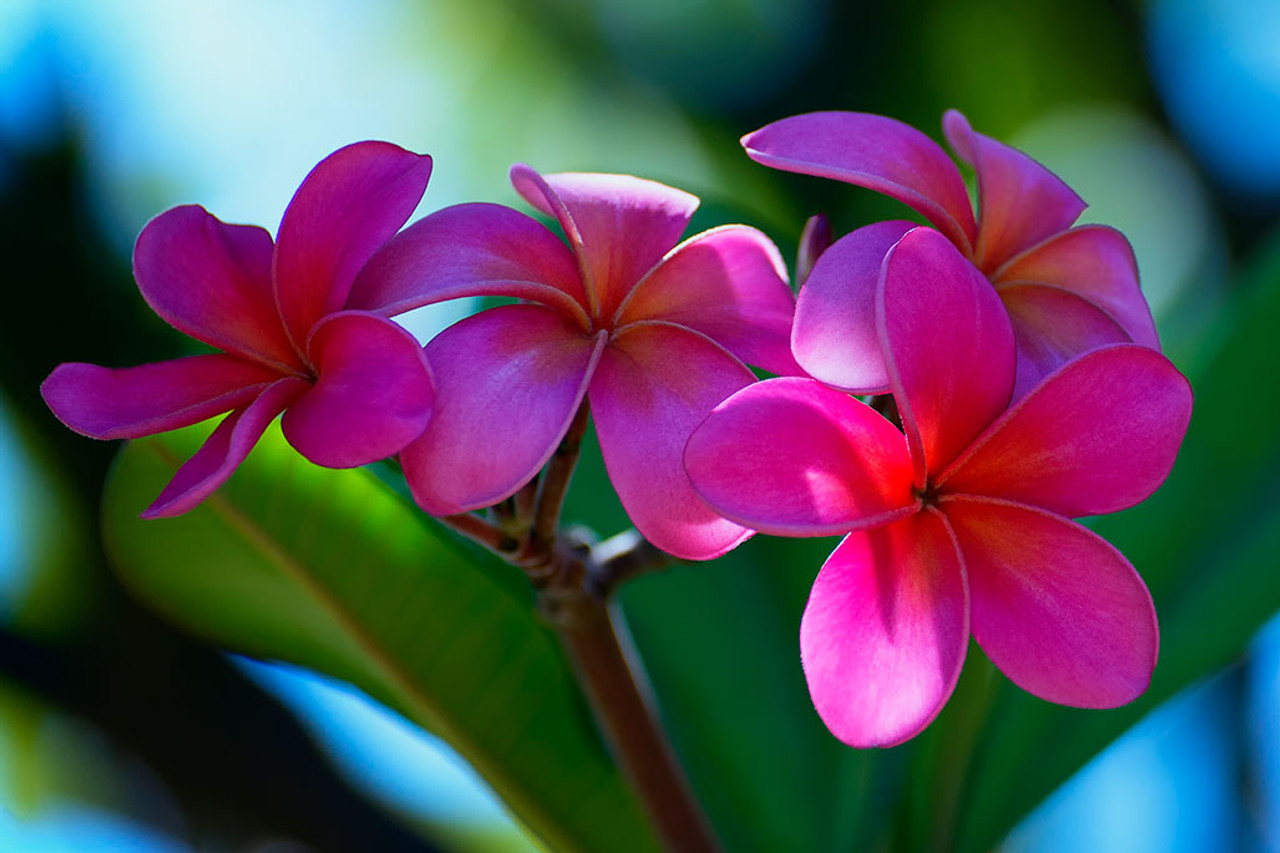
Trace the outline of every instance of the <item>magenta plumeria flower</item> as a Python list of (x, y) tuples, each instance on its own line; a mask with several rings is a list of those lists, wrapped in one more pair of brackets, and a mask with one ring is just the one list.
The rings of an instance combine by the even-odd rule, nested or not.
[[(780, 120), (742, 138), (751, 158), (778, 169), (836, 179), (882, 192), (914, 208), (942, 233), (994, 285), (1013, 323), (1018, 355), (1017, 397), (1067, 360), (1097, 346), (1130, 341), (1156, 349), (1160, 348), (1150, 310), (1139, 288), (1137, 265), (1129, 242), (1115, 229), (1098, 225), (1071, 226), (1087, 206), (1065, 183), (1026, 154), (973, 131), (963, 115), (953, 109), (944, 115), (943, 128), (954, 151), (976, 171), (978, 209), (976, 220), (961, 173), (939, 145), (912, 127), (879, 115), (823, 111)], [(880, 393), (889, 385), (872, 321), (875, 285), (883, 255), (915, 223), (894, 220), (857, 229), (838, 241), (820, 258), (799, 297), (792, 345), (798, 362), (814, 377), (854, 393)]]
[(222, 352), (121, 369), (78, 363), (61, 364), (41, 386), (45, 400), (61, 421), (80, 434), (102, 439), (141, 437), (179, 428), (231, 411), (199, 450), (177, 473), (143, 517), (173, 516), (191, 509), (223, 483), (247, 455), (270, 422), (283, 411), (285, 438), (309, 460), (328, 467), (355, 467), (394, 454), (422, 432), (429, 420), (434, 393), (430, 372), (419, 343), (397, 324), (370, 312), (342, 310), (353, 280), (372, 254), (403, 225), (423, 195), (431, 170), (431, 159), (380, 141), (349, 145), (324, 159), (305, 179), (284, 213), (276, 243), (262, 227), (225, 224), (197, 205), (179, 206), (157, 216), (141, 231), (134, 250), (134, 274), (145, 301), (170, 325)]
[(1008, 409), (1015, 378), (1015, 334), (999, 300), (980, 273), (939, 232), (921, 227), (904, 235), (884, 260), (876, 291), (874, 325), (905, 433), (859, 400), (809, 378), (778, 378), (751, 386), (724, 401), (692, 436), (684, 458), (695, 489), (720, 512), (745, 526), (784, 536), (848, 534), (825, 563), (813, 587), (801, 625), (801, 658), (815, 708), (836, 737), (854, 746), (888, 746), (910, 739), (931, 721), (948, 699), (961, 671), (970, 632), (997, 667), (1019, 686), (1052, 702), (1099, 709), (1129, 702), (1145, 690), (1157, 658), (1158, 631), (1150, 595), (1135, 569), (1109, 543), (1069, 518), (1117, 511), (1145, 499), (1167, 476), (1189, 421), (1193, 396), (1186, 380), (1160, 353), (1131, 343), (1100, 347), (1060, 367)]
[(429, 429), (400, 455), (414, 498), (429, 514), (446, 515), (496, 504), (530, 481), (549, 459), (587, 396), (608, 473), (634, 525), (656, 546), (681, 557), (700, 559), (722, 554), (750, 534), (710, 511), (691, 490), (680, 461), (688, 435), (717, 402), (755, 380), (745, 361), (776, 372), (797, 373), (787, 342), (794, 302), (777, 249), (762, 233), (742, 225), (716, 228), (677, 244), (698, 203), (697, 197), (661, 184), (629, 176), (600, 174), (543, 175), (519, 164), (510, 171), (515, 189), (536, 209), (559, 220), (569, 246), (533, 218), (504, 206), (477, 203), (449, 207), (423, 219), (393, 239), (356, 280), (350, 304), (391, 315), (422, 305), (463, 296), (516, 297), (520, 303), (489, 308), (439, 333), (425, 348), (437, 380), (436, 412)]

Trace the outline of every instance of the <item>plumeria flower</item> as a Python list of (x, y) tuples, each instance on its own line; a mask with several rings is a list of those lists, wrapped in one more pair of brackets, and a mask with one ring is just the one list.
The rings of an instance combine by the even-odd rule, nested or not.
[(904, 235), (885, 257), (876, 290), (875, 326), (905, 436), (873, 408), (809, 378), (777, 378), (748, 387), (722, 403), (691, 437), (684, 460), (695, 488), (717, 511), (748, 527), (784, 536), (847, 534), (822, 568), (811, 591), (800, 632), (802, 662), (814, 705), (832, 733), (858, 747), (895, 745), (915, 735), (936, 716), (954, 689), (971, 633), (996, 666), (1024, 690), (1056, 703), (1100, 709), (1128, 703), (1146, 689), (1157, 658), (1158, 632), (1152, 601), (1142, 579), (1116, 548), (1070, 518), (1118, 511), (1145, 499), (1167, 476), (1190, 419), (1190, 385), (1166, 358), (1149, 348), (1123, 343), (1098, 348), (1060, 367), (1009, 408), (1015, 373), (1014, 332), (997, 296), (977, 270), (939, 232), (921, 227)]
[(431, 170), (431, 159), (380, 141), (348, 145), (324, 159), (305, 179), (284, 213), (276, 241), (260, 227), (225, 224), (197, 205), (174, 207), (151, 220), (138, 236), (133, 259), (134, 274), (144, 299), (169, 325), (221, 351), (118, 370), (80, 362), (61, 364), (41, 386), (44, 399), (59, 419), (76, 432), (99, 439), (137, 438), (183, 427), (229, 411), (198, 452), (184, 464), (143, 517), (173, 516), (190, 510), (223, 483), (243, 461), (271, 421), (284, 411), (283, 430), (288, 441), (311, 462), (334, 468), (355, 467), (395, 454), (428, 425), (434, 393), (430, 371), (418, 341), (396, 324), (370, 312), (342, 310), (353, 280), (372, 254), (405, 223), (423, 195)]
[[(782, 119), (742, 138), (751, 158), (778, 169), (836, 179), (882, 192), (912, 207), (944, 235), (994, 286), (1012, 320), (1019, 358), (1015, 396), (1020, 396), (1067, 360), (1097, 346), (1130, 341), (1156, 349), (1160, 348), (1150, 310), (1141, 292), (1133, 250), (1121, 232), (1099, 224), (1071, 227), (1087, 205), (1063, 181), (1024, 153), (973, 131), (964, 116), (953, 110), (944, 114), (943, 130), (954, 151), (976, 172), (978, 214), (975, 218), (963, 178), (943, 149), (916, 129), (884, 116), (845, 112), (819, 112)], [(885, 253), (915, 223), (894, 220), (860, 228), (838, 241), (820, 258), (799, 297), (792, 343), (797, 361), (814, 377), (855, 393), (880, 393), (889, 386), (873, 323), (875, 282)]]
[(687, 436), (716, 403), (755, 380), (745, 361), (775, 372), (798, 373), (788, 339), (794, 304), (778, 251), (765, 235), (746, 226), (726, 226), (701, 233), (677, 245), (698, 203), (697, 197), (661, 184), (624, 175), (570, 173), (544, 176), (521, 164), (510, 171), (515, 189), (535, 208), (560, 222), (568, 245), (532, 217), (500, 205), (477, 203), (449, 207), (423, 219), (394, 238), (357, 278), (350, 304), (389, 315), (461, 296), (515, 297), (520, 302), (482, 310), (441, 332), (425, 347), (437, 381), (436, 413), (430, 427), (399, 456), (414, 497), (428, 514), (446, 515), (494, 505), (527, 484), (550, 458), (586, 397), (589, 403), (609, 476), (632, 522), (651, 543), (682, 558), (706, 559), (729, 550), (750, 533), (713, 513), (694, 495), (680, 464)]

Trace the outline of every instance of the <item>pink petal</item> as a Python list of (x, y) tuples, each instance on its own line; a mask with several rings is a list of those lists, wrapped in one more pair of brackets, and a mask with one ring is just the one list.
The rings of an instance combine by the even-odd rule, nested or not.
[(957, 168), (940, 146), (918, 130), (885, 116), (850, 112), (816, 112), (782, 119), (742, 138), (747, 154), (761, 164), (787, 171), (835, 179), (878, 191), (909, 205), (967, 252), (977, 236), (969, 195)]
[(322, 160), (304, 180), (285, 211), (278, 234), (274, 269), (279, 309), (291, 338), (301, 350), (312, 327), (322, 316), (342, 309), (357, 273), (377, 250), (403, 226), (423, 196), (433, 164), (429, 156), (416, 154), (389, 143), (370, 141), (345, 146)]
[(235, 411), (222, 421), (199, 450), (178, 471), (153, 504), (139, 515), (145, 519), (177, 516), (195, 507), (226, 481), (247, 456), (272, 420), (309, 386), (304, 379), (291, 377), (280, 380), (266, 388), (246, 407)]
[(797, 288), (802, 287), (820, 256), (832, 245), (834, 239), (829, 219), (826, 215), (821, 213), (810, 217), (806, 222), (801, 234), (797, 250), (795, 284)]
[(566, 245), (539, 222), (515, 210), (495, 204), (473, 203), (451, 206), (423, 218), (393, 237), (359, 273), (348, 298), (347, 307), (393, 315), (427, 304), (465, 296), (507, 296), (539, 302), (580, 317), (587, 326), (586, 300), (576, 259)]
[(543, 176), (521, 163), (511, 168), (510, 177), (515, 188), (534, 208), (557, 218), (580, 259), (591, 311), (600, 319), (612, 317), (632, 287), (677, 244), (699, 202), (695, 196), (656, 182), (625, 175), (578, 173), (565, 173)]
[(944, 499), (941, 507), (955, 529), (969, 577), (972, 633), (995, 665), (1020, 687), (1048, 701), (1079, 707), (1110, 708), (1128, 703), (1146, 691), (1158, 654), (1158, 630), (1155, 611), (1147, 587), (1129, 562), (1105, 540), (1075, 522), (1029, 507), (982, 499)]
[(413, 495), (423, 510), (437, 516), (490, 506), (513, 494), (544, 466), (565, 433), (582, 400), (603, 346), (603, 334), (591, 338), (565, 316), (539, 305), (513, 305), (490, 309), (462, 320), (435, 337), (425, 349), (436, 380), (435, 409), (426, 432), (402, 451), (400, 459)]
[(65, 363), (58, 366), (40, 387), (47, 405), (64, 424), (77, 433), (99, 439), (134, 438), (180, 428), (248, 404), (281, 375), (258, 364), (222, 354), (189, 357), (117, 370), (84, 363)]
[(957, 154), (974, 168), (977, 176), (979, 207), (979, 229), (974, 254), (975, 263), (984, 271), (993, 271), (1011, 257), (1050, 236), (1070, 227), (1086, 206), (1076, 193), (1048, 169), (1024, 153), (973, 131), (966, 118), (956, 110), (948, 110), (943, 119), (944, 133)]
[(903, 435), (871, 407), (811, 379), (781, 378), (752, 384), (722, 402), (692, 434), (684, 454), (686, 470), (696, 491), (719, 513), (749, 528), (776, 535), (837, 535), (915, 511), (920, 504), (912, 492), (912, 466)]
[(1137, 264), (1130, 244), (1123, 234), (1105, 225), (1085, 225), (1063, 232), (1011, 259), (992, 276), (998, 287), (1006, 283), (1034, 283), (1051, 285), (1074, 293), (1101, 309), (1123, 328), (1133, 342), (1159, 350), (1160, 346), (1150, 308), (1140, 289)]
[(782, 375), (801, 373), (792, 356), (789, 341), (795, 298), (787, 283), (785, 266), (774, 244), (757, 229), (733, 225), (707, 231), (684, 242), (646, 276), (623, 305), (616, 326), (642, 320), (660, 320), (686, 326), (711, 338), (743, 361)]
[(800, 291), (791, 338), (792, 349), (799, 364), (809, 374), (827, 384), (854, 393), (882, 393), (890, 387), (875, 321), (876, 291), (884, 258), (888, 251), (915, 224), (905, 221), (887, 221), (859, 228), (837, 241), (820, 258)]
[(938, 473), (1008, 406), (1015, 373), (1014, 339), (1008, 315), (991, 285), (942, 235), (928, 228), (918, 228), (905, 235), (886, 256), (877, 301), (877, 322), (891, 384), (915, 462), (917, 486), (924, 486), (925, 472)]
[(1064, 366), (1025, 396), (976, 441), (970, 451), (936, 480), (946, 492), (985, 495), (1032, 505), (1069, 517), (1108, 513), (1134, 505), (1149, 496), (1164, 480), (1173, 464), (1190, 419), (1193, 398), (1189, 383), (1165, 357), (1147, 348), (1127, 343), (1091, 352)]
[(282, 424), (286, 439), (308, 460), (331, 469), (361, 466), (397, 453), (424, 431), (431, 415), (434, 392), (432, 376), (422, 349), (414, 337), (394, 322), (373, 314), (349, 311), (329, 315), (316, 326), (309, 343), (309, 359), (319, 374), (314, 386), (286, 411)]
[(1030, 284), (1016, 284), (1002, 287), (999, 292), (1012, 321), (1018, 352), (1018, 370), (1013, 399), (1022, 397), (1053, 371), (1080, 354), (1109, 344), (1130, 342), (1129, 335), (1109, 316), (1093, 304), (1067, 291), (1049, 286)]
[(750, 534), (742, 528), (718, 516), (697, 497), (682, 466), (682, 453), (691, 433), (721, 400), (755, 380), (744, 365), (705, 337), (684, 328), (663, 323), (646, 323), (629, 326), (617, 333), (604, 353), (588, 392), (600, 446), (611, 481), (637, 531), (657, 547), (684, 559), (709, 559), (730, 550)]
[(170, 209), (152, 219), (140, 233), (134, 249), (133, 268), (141, 293), (156, 313), (180, 331), (218, 348), (243, 355), (288, 370), (301, 365), (285, 333), (275, 305), (271, 282), (272, 238), (258, 226), (227, 225), (197, 205), (188, 205)]
[(851, 533), (834, 551), (815, 580), (802, 620), (800, 634), (801, 658), (812, 701), (823, 721), (837, 738), (854, 747), (893, 746), (915, 736), (935, 718), (955, 688), (968, 646), (968, 599), (963, 564), (946, 524), (936, 512), (921, 512), (887, 526)]

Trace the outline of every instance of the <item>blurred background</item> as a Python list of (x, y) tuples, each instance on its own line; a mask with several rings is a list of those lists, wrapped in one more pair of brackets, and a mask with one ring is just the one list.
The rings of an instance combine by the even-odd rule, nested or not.
[[(867, 190), (770, 171), (747, 160), (736, 140), (767, 122), (810, 109), (883, 112), (939, 137), (942, 111), (959, 107), (979, 130), (1021, 147), (1059, 173), (1091, 205), (1082, 220), (1116, 225), (1131, 238), (1168, 353), (1196, 381), (1228, 351), (1280, 283), (1280, 6), (1271, 0), (1076, 0), (862, 3), (833, 0), (354, 0), (188, 3), (154, 0), (3, 0), (0, 4), (0, 227), (5, 305), (0, 306), (0, 850), (80, 851), (533, 849), (463, 761), (349, 688), (299, 670), (225, 655), (196, 642), (136, 605), (112, 577), (96, 532), (102, 480), (116, 448), (65, 431), (39, 401), (38, 384), (61, 360), (124, 366), (182, 354), (185, 339), (148, 312), (129, 275), (130, 246), (145, 220), (171, 205), (197, 201), (224, 220), (274, 226), (303, 175), (328, 152), (357, 139), (386, 139), (436, 158), (422, 212), (473, 199), (517, 205), (505, 173), (518, 160), (542, 170), (625, 171), (683, 187), (704, 199), (694, 229), (737, 220), (764, 228), (790, 258), (805, 217), (825, 210), (838, 233), (905, 210)], [(1199, 680), (1143, 719), (1020, 823), (1004, 843), (1010, 851), (1280, 849), (1280, 625), (1267, 626), (1215, 676)], [(1246, 434), (1250, 458), (1198, 490), (1197, 562), (1206, 573), (1247, 545), (1254, 573), (1280, 574), (1272, 475), (1280, 469), (1276, 342), (1268, 339), (1199, 400), (1220, 406), (1226, 426), (1192, 451), (1213, 472), (1215, 448)], [(611, 534), (624, 521), (606, 497), (597, 458), (581, 473), (569, 512)], [(1162, 525), (1139, 522), (1122, 547), (1147, 574), (1139, 554), (1161, 554)], [(821, 559), (817, 549), (760, 551), (807, 583)], [(681, 567), (635, 592), (637, 611), (704, 567)], [(422, 337), (468, 311), (452, 305), (406, 321)], [(772, 653), (802, 692), (794, 641)], [(1226, 616), (1190, 603), (1187, 624), (1209, 630)], [(790, 603), (782, 636), (795, 637), (802, 597)], [(641, 646), (662, 641), (641, 617), (634, 626)], [(708, 584), (733, 569), (705, 568)]]

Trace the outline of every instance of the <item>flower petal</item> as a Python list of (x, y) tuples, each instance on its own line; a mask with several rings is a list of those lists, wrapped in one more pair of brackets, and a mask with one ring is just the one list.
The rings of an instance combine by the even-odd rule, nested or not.
[(685, 468), (697, 493), (722, 515), (750, 528), (775, 535), (837, 535), (915, 510), (919, 504), (912, 492), (912, 466), (903, 435), (871, 407), (811, 379), (787, 377), (752, 384), (722, 402), (693, 433), (684, 452)]
[(1012, 321), (1018, 353), (1018, 364), (1014, 400), (1021, 398), (1048, 375), (1073, 358), (1092, 349), (1111, 344), (1130, 342), (1130, 337), (1112, 318), (1092, 303), (1069, 292), (1055, 287), (1032, 284), (1016, 284), (1003, 287), (998, 291)]
[(314, 324), (327, 314), (342, 309), (357, 273), (377, 250), (400, 229), (421, 200), (431, 172), (432, 159), (385, 142), (368, 141), (349, 145), (324, 158), (305, 178), (285, 212), (278, 232), (274, 272), (280, 313), (295, 345), (301, 350)]
[(598, 318), (612, 317), (632, 287), (678, 243), (699, 201), (694, 195), (656, 182), (625, 175), (582, 173), (565, 173), (543, 176), (524, 164), (516, 164), (509, 175), (517, 192), (539, 211), (557, 218), (580, 260), (590, 308)]
[(193, 508), (224, 483), (247, 456), (272, 420), (294, 400), (307, 389), (308, 383), (300, 378), (290, 377), (279, 380), (262, 391), (248, 406), (235, 411), (224, 419), (197, 452), (178, 471), (153, 504), (140, 514), (143, 519), (177, 516)]
[(50, 408), (63, 423), (77, 433), (99, 439), (135, 438), (184, 427), (248, 404), (281, 375), (258, 364), (222, 354), (196, 356), (120, 369), (82, 363), (61, 363), (41, 385), (41, 393)]
[(273, 244), (270, 235), (260, 227), (225, 224), (198, 205), (186, 205), (167, 210), (146, 223), (134, 247), (133, 268), (141, 293), (153, 310), (174, 328), (213, 346), (289, 370), (301, 364), (283, 329), (272, 291), (271, 272)]
[(716, 515), (696, 495), (682, 465), (683, 449), (695, 428), (721, 400), (756, 379), (746, 367), (708, 339), (683, 327), (652, 322), (632, 325), (617, 333), (604, 353), (588, 392), (602, 454), (612, 483), (631, 520), (642, 535), (659, 548), (684, 559), (710, 559), (733, 548), (750, 534), (745, 529)]
[(816, 579), (803, 615), (800, 633), (801, 658), (813, 705), (831, 732), (842, 741), (854, 747), (893, 746), (913, 737), (932, 721), (954, 691), (968, 646), (968, 605), (963, 563), (945, 522), (935, 511), (918, 513), (887, 526), (851, 533), (833, 552)]
[(992, 279), (999, 287), (1005, 283), (1034, 283), (1051, 285), (1074, 293), (1098, 307), (1122, 327), (1133, 342), (1159, 350), (1160, 346), (1151, 310), (1140, 289), (1137, 263), (1130, 243), (1119, 231), (1102, 225), (1085, 225), (1060, 233), (1010, 260), (994, 274)]
[(889, 383), (875, 320), (876, 291), (885, 254), (905, 233), (915, 227), (914, 223), (900, 220), (878, 223), (860, 228), (844, 236), (822, 254), (800, 291), (791, 336), (792, 349), (799, 364), (809, 374), (825, 383), (852, 393), (882, 393), (888, 389)]
[(973, 256), (979, 269), (993, 271), (1011, 257), (1048, 237), (1070, 227), (1087, 205), (1058, 177), (1025, 153), (973, 131), (966, 118), (956, 110), (948, 110), (943, 119), (944, 134), (958, 155), (975, 169), (978, 187), (979, 214), (978, 236)]
[(1008, 315), (991, 285), (949, 242), (932, 229), (918, 228), (905, 235), (886, 256), (877, 298), (877, 321), (889, 377), (916, 467), (916, 486), (923, 486), (926, 472), (938, 473), (1007, 407), (1013, 387), (1015, 371), (1014, 339)]
[(849, 112), (815, 112), (782, 119), (742, 138), (749, 157), (775, 169), (835, 179), (881, 192), (912, 207), (968, 253), (978, 234), (968, 193), (958, 169), (938, 144), (916, 129), (884, 116)]
[(447, 207), (416, 222), (392, 238), (359, 273), (347, 301), (347, 307), (394, 315), (420, 306), (466, 296), (507, 296), (539, 302), (580, 317), (584, 326), (589, 322), (585, 310), (586, 300), (576, 259), (568, 247), (542, 224), (520, 212), (496, 204), (472, 203)]
[(700, 233), (677, 247), (643, 279), (621, 307), (615, 326), (642, 320), (659, 320), (686, 326), (711, 338), (743, 361), (780, 374), (796, 374), (801, 372), (791, 353), (789, 338), (796, 300), (787, 283), (786, 268), (775, 245), (762, 233), (746, 226), (730, 225)]
[(316, 326), (309, 343), (309, 360), (319, 373), (315, 384), (284, 415), (282, 426), (287, 440), (308, 460), (328, 468), (358, 467), (395, 454), (423, 432), (431, 415), (435, 387), (423, 350), (414, 337), (394, 322), (373, 314), (349, 311), (329, 315)]
[(413, 495), (423, 510), (434, 515), (445, 515), (488, 506), (507, 498), (533, 477), (549, 459), (577, 411), (603, 345), (603, 335), (589, 337), (563, 315), (538, 305), (512, 305), (489, 309), (458, 322), (435, 337), (424, 350), (436, 380), (435, 408), (426, 432), (402, 451), (400, 459)]
[(949, 493), (988, 495), (1032, 505), (1069, 517), (1108, 513), (1134, 505), (1148, 496), (1166, 479), (1192, 416), (1192, 392), (1189, 383), (1168, 360), (1155, 351), (1131, 343), (1093, 351), (1062, 367), (1014, 405), (977, 440), (970, 450), (936, 480)]
[(956, 533), (968, 573), (973, 635), (996, 666), (1023, 689), (1052, 702), (1086, 708), (1110, 708), (1129, 703), (1147, 689), (1158, 655), (1158, 631), (1156, 615), (1149, 592), (1133, 566), (1107, 541), (1072, 521), (1029, 507), (984, 499), (946, 498), (941, 505)]

